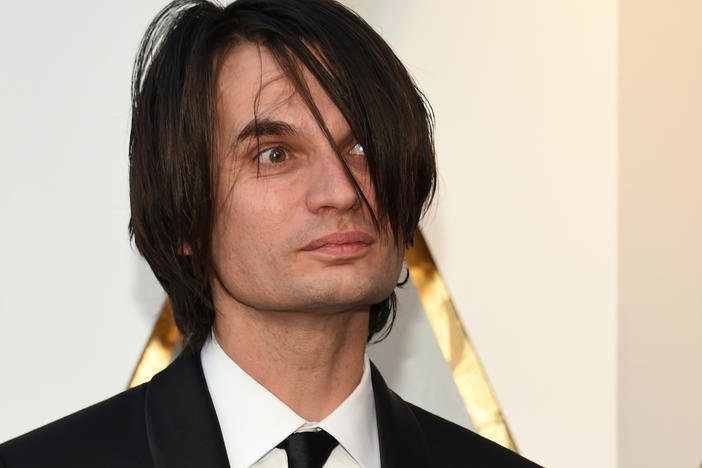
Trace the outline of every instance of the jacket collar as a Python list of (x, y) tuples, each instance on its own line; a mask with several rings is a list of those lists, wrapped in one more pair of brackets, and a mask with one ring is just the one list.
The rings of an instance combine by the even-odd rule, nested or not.
[(415, 415), (410, 406), (388, 387), (376, 367), (371, 363), (371, 372), (374, 394), (380, 451), (381, 464), (382, 468), (406, 467), (421, 468), (432, 466), (428, 457), (428, 445), (421, 427)]
[[(204, 377), (198, 352), (185, 349), (175, 361), (151, 380), (147, 385), (145, 401), (145, 415), (148, 440), (155, 468), (185, 468), (195, 466), (205, 466), (213, 468), (229, 468), (228, 459), (219, 424)], [(371, 373), (376, 411), (381, 462), (383, 468), (410, 466), (418, 468), (430, 467), (427, 441), (411, 407), (388, 387), (376, 367), (371, 363)]]
[(163, 371), (155, 376), (147, 385), (145, 401), (145, 416), (148, 441), (155, 468), (190, 468), (196, 466), (205, 466), (213, 468), (228, 468), (229, 464), (217, 417), (205, 381), (198, 352), (185, 349), (176, 360)]

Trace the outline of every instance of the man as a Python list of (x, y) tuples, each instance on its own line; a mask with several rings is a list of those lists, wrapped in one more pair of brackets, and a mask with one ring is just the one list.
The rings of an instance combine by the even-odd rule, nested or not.
[(364, 353), (367, 341), (388, 331), (395, 312), (394, 288), (400, 275), (403, 253), (434, 190), (435, 172), (431, 117), (426, 104), (401, 63), (378, 35), (356, 15), (331, 0), (240, 0), (223, 9), (203, 0), (186, 0), (170, 3), (151, 24), (142, 42), (135, 67), (130, 158), (131, 229), (136, 243), (171, 299), (176, 322), (186, 340), (186, 351), (152, 381), (0, 446), (0, 466), (143, 467), (362, 467), (535, 466), (521, 457), (470, 432), (407, 403), (389, 390)]

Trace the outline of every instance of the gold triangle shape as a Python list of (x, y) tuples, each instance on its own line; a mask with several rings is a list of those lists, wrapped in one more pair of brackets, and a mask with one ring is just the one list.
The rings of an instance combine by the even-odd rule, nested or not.
[[(501, 411), (499, 405), (475, 350), (460, 320), (445, 282), (439, 272), (422, 234), (418, 229), (415, 233), (414, 246), (405, 252), (412, 280), (417, 290), (424, 309), (443, 355), (451, 368), (455, 384), (473, 423), (479, 434), (512, 450), (517, 451)], [(166, 367), (170, 362), (179, 341), (179, 333), (173, 320), (173, 314), (170, 302), (166, 299), (155, 326), (129, 384), (130, 388), (150, 380), (153, 375)]]

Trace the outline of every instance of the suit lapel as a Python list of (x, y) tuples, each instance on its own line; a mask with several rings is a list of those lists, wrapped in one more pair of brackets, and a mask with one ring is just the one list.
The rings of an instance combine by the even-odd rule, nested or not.
[(422, 430), (413, 412), (407, 403), (391, 390), (387, 386), (376, 367), (371, 364), (371, 373), (376, 410), (380, 451), (381, 464), (382, 468), (389, 468), (410, 466), (414, 468), (430, 467), (431, 465), (428, 455), (428, 445)]
[(198, 352), (193, 352), (186, 348), (170, 366), (155, 376), (148, 384), (145, 403), (145, 415), (148, 440), (155, 468), (182, 468), (198, 466), (205, 466), (209, 468), (229, 468), (228, 459), (217, 417), (208, 391), (202, 370)]

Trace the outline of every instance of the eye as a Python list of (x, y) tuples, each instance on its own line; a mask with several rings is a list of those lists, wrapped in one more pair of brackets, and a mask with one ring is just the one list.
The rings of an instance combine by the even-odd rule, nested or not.
[(270, 148), (263, 151), (256, 156), (256, 159), (260, 162), (266, 164), (278, 164), (283, 162), (288, 159), (288, 154), (283, 148), (276, 147)]
[(360, 143), (356, 143), (352, 148), (350, 151), (351, 154), (358, 155), (365, 155), (364, 149)]

